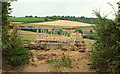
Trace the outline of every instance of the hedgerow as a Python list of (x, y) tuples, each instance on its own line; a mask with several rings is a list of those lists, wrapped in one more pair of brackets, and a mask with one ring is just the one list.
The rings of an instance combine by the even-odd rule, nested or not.
[(120, 52), (118, 52), (120, 49), (120, 19), (119, 21), (120, 17), (120, 14), (118, 14), (116, 15), (116, 19), (113, 20), (109, 19), (105, 18), (107, 17), (101, 17), (100, 12), (96, 11), (94, 11), (95, 15), (99, 18), (99, 24), (97, 24), (95, 30), (97, 34), (98, 38), (93, 47), (92, 57), (91, 61), (92, 59), (92, 64), (91, 68), (101, 72), (108, 72), (112, 73), (116, 74), (114, 73), (119, 73), (120, 71), (119, 65), (120, 67), (120, 61), (118, 60), (120, 57)]
[(24, 63), (26, 63), (24, 62), (30, 58), (29, 56), (29, 54), (28, 50), (23, 47), (23, 44), (20, 37), (18, 36), (17, 31), (12, 33), (11, 31), (10, 33), (10, 22), (8, 20), (8, 16), (11, 10), (10, 6), (10, 2), (2, 2), (2, 58), (3, 56), (2, 60), (3, 58), (3, 63), (5, 63), (5, 64), (10, 66), (13, 67), (18, 66)]

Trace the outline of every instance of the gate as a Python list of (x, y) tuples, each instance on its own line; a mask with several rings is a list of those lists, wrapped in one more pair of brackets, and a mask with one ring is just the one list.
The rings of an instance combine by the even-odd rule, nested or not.
[(23, 41), (31, 41), (31, 44), (36, 44), (43, 45), (47, 47), (48, 47), (52, 48), (50, 47), (59, 48), (64, 47), (75, 46), (80, 49), (91, 49), (91, 45), (95, 42), (95, 40), (85, 39), (84, 36), (94, 36), (97, 34), (86, 34), (84, 33), (85, 31), (82, 33), (83, 30), (93, 30), (93, 28), (76, 28), (78, 29), (72, 28), (45, 28), (47, 27), (42, 28), (38, 28), (26, 27), (28, 28), (23, 27), (19, 27), (20, 32), (20, 36), (21, 36)]

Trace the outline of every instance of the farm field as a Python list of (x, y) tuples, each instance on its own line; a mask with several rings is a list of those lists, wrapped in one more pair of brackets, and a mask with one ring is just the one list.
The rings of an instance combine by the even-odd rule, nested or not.
[[(45, 19), (43, 18), (39, 18), (27, 17), (9, 17), (9, 20), (12, 22), (45, 22)], [(48, 19), (48, 21), (51, 21), (51, 19)]]
[[(40, 26), (40, 25), (44, 26), (42, 25), (47, 26), (55, 26), (53, 27), (57, 26), (68, 27), (87, 27), (96, 26), (94, 24), (90, 24), (79, 22), (72, 21), (64, 20), (58, 20), (54, 21), (50, 21), (41, 23), (30, 23), (27, 25), (32, 26)], [(24, 26), (26, 25), (21, 25)]]
[[(64, 35), (54, 35), (54, 34), (51, 35), (51, 34), (45, 34), (45, 32), (42, 33), (39, 33), (38, 37), (37, 35), (30, 35), (30, 34), (37, 34), (37, 32), (25, 31), (24, 30), (21, 30), (20, 33), (22, 33), (22, 34), (29, 34), (29, 35), (19, 35), (22, 36), (22, 39), (27, 40), (27, 39), (32, 39), (31, 43), (35, 43), (34, 39), (35, 40), (38, 39), (39, 40), (43, 39), (43, 40), (63, 40), (64, 41), (64, 40), (68, 40), (67, 42), (69, 43), (69, 42), (74, 43), (74, 40), (81, 40), (81, 37), (80, 36), (75, 37), (75, 35), (76, 33), (73, 33), (75, 30), (64, 30), (64, 29), (62, 29), (62, 31), (61, 32), (63, 31), (63, 32), (68, 32), (70, 34), (70, 37), (67, 36), (64, 36)], [(20, 24), (20, 26), (22, 26), (22, 27), (28, 27), (29, 26), (37, 28), (40, 27), (40, 26), (44, 28), (44, 25), (46, 28), (54, 28), (55, 27), (55, 28), (67, 28), (70, 27), (73, 28), (73, 27), (77, 27), (77, 28), (91, 28), (91, 26), (93, 26), (93, 24), (87, 24), (88, 23), (74, 22), (74, 21), (67, 21), (67, 20), (57, 20), (57, 21), (52, 21), (53, 22), (49, 21), (49, 22), (43, 22), (43, 23), (28, 23), (28, 24)], [(86, 38), (83, 38), (83, 40), (86, 40), (85, 43), (86, 44), (86, 47), (90, 47), (92, 43), (93, 44), (95, 41), (86, 41), (91, 39), (86, 39)], [(82, 30), (86, 34), (90, 32), (90, 30), (84, 30), (84, 29)], [(71, 36), (72, 35), (72, 33), (74, 34), (74, 36)], [(16, 24), (19, 24), (20, 22), (17, 23)], [(48, 31), (52, 31), (52, 30), (48, 30)], [(70, 41), (69, 40), (72, 40), (72, 42)], [(55, 30), (56, 32), (57, 30)], [(53, 26), (55, 26), (53, 27)], [(62, 27), (61, 26), (62, 26)], [(60, 43), (61, 43), (61, 42)]]
[[(94, 70), (90, 70), (89, 65), (86, 64), (89, 64), (91, 62), (88, 55), (92, 53), (88, 51), (82, 52), (80, 51), (83, 51), (83, 47), (82, 49), (77, 46), (74, 45), (77, 43), (81, 45), (84, 45), (82, 42), (75, 42), (75, 40), (90, 40), (92, 39), (87, 39), (80, 36), (81, 33), (79, 33), (76, 37), (76, 33), (73, 33), (77, 30), (68, 30), (62, 29), (61, 33), (62, 32), (65, 32), (70, 33), (70, 36), (62, 34), (60, 35), (56, 34), (57, 32), (52, 34), (48, 34), (44, 32), (40, 32), (38, 33), (39, 35), (37, 37), (37, 32), (36, 32), (21, 30), (17, 32), (22, 34), (20, 35), (22, 38), (22, 39), (26, 40), (31, 39), (36, 40), (34, 39), (43, 40), (64, 40), (62, 41), (56, 41), (59, 43), (66, 43), (64, 44), (56, 45), (56, 47), (53, 45), (48, 45), (42, 44), (44, 45), (34, 44), (35, 43), (39, 43), (39, 40), (38, 42), (34, 41), (30, 41), (30, 44), (24, 44), (25, 48), (28, 48), (31, 53), (32, 53), (32, 57), (30, 58), (28, 63), (27, 63), (23, 66), (18, 68), (19, 72), (53, 72), (95, 72)], [(42, 23), (32, 23), (22, 24), (22, 22), (12, 22), (15, 24), (20, 25), (18, 26), (29, 28), (29, 27), (36, 28), (40, 27), (42, 28), (46, 27), (47, 28), (75, 28), (73, 27), (82, 28), (91, 28), (92, 25), (90, 24), (81, 23), (77, 22), (61, 20), (57, 20), (59, 21), (46, 22)], [(93, 45), (95, 41), (84, 41), (86, 47), (91, 47), (92, 43)], [(81, 30), (85, 33), (90, 32), (90, 30)], [(85, 50), (91, 50), (91, 48), (85, 48)], [(70, 23), (75, 25), (69, 25)], [(12, 30), (12, 28), (10, 32), (14, 31)], [(51, 30), (53, 29), (49, 30), (47, 31), (53, 31)], [(53, 32), (56, 31), (58, 30), (54, 30)], [(36, 35), (31, 35), (31, 34), (35, 34)], [(51, 48), (51, 47), (55, 47), (56, 48)], [(27, 34), (25, 35), (21, 35), (23, 34)], [(72, 40), (73, 41), (70, 41), (68, 40)], [(72, 43), (69, 45), (67, 44)], [(65, 24), (67, 25), (64, 25)]]

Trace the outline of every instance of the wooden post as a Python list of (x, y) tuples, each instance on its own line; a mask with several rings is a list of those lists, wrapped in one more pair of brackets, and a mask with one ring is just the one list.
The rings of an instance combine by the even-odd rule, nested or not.
[(82, 39), (81, 34), (82, 33), (79, 33), (79, 46), (80, 48), (82, 44), (81, 39), (82, 41), (81, 37)]
[(77, 35), (77, 31), (76, 33), (74, 41), (74, 45), (76, 40)]
[(51, 41), (52, 36), (52, 32), (51, 30), (50, 39)]
[(39, 40), (38, 42), (39, 38), (38, 37), (39, 33), (39, 29), (37, 27), (37, 39), (36, 39), (38, 44)]
[(66, 40), (65, 41), (67, 42), (67, 28), (65, 34), (65, 38)]
[(81, 34), (82, 45), (80, 46), (83, 46), (83, 50), (85, 50), (85, 45), (86, 47), (85, 43), (86, 42), (82, 40), (85, 40), (83, 38), (83, 34)]
[(54, 41), (55, 39), (55, 28), (54, 30)]
[(46, 44), (47, 39), (47, 35), (46, 32), (47, 34), (46, 30), (48, 29), (45, 29), (45, 46)]

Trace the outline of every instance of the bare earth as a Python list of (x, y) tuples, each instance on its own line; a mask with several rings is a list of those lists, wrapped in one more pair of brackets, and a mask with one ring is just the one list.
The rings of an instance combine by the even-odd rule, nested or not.
[[(78, 51), (78, 50), (73, 51), (69, 49), (68, 49), (65, 51), (61, 49), (52, 49), (47, 51), (41, 50), (31, 50), (29, 51), (33, 53), (33, 58), (32, 58), (28, 61), (31, 61), (27, 64), (23, 66), (25, 67), (22, 66), (22, 69), (19, 71), (26, 72), (95, 72), (94, 70), (90, 70), (89, 68), (90, 67), (86, 65), (90, 62), (90, 60), (88, 54), (91, 52), (83, 52), (83, 53)], [(63, 67), (59, 69), (57, 69), (53, 66), (52, 65), (47, 63), (47, 61), (51, 59), (52, 58), (53, 58), (57, 57), (58, 59), (64, 56), (69, 57), (70, 60), (71, 58), (72, 62), (72, 68), (67, 67)], [(34, 59), (34, 62), (32, 62), (32, 59)], [(43, 58), (44, 55), (44, 59), (39, 59), (42, 58)]]

